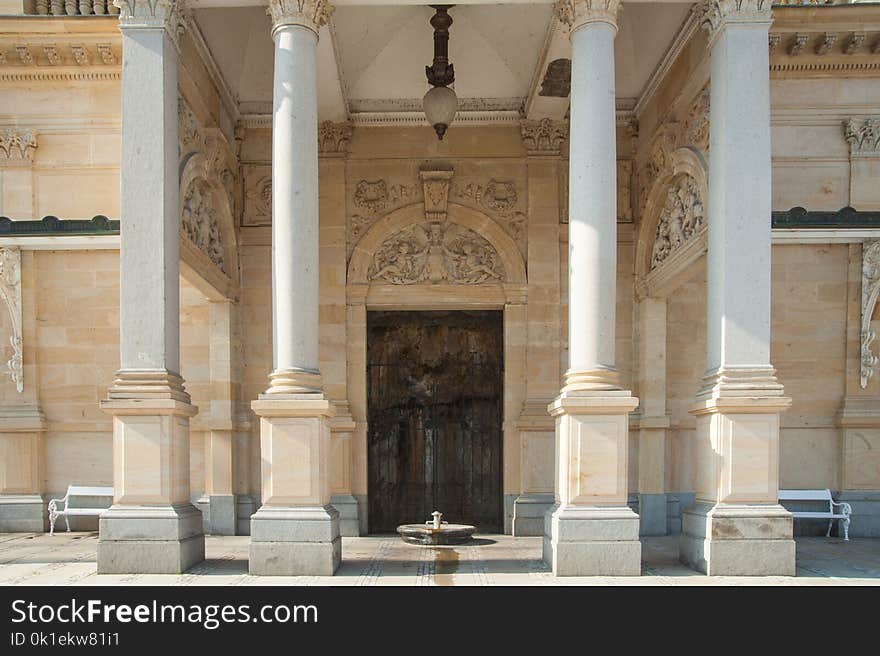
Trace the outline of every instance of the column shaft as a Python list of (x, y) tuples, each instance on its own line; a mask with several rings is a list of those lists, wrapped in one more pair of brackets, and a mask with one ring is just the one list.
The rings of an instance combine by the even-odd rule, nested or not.
[(340, 515), (330, 502), (330, 420), (334, 414), (334, 407), (324, 395), (319, 369), (319, 275), (318, 162), (316, 51), (319, 30), (333, 9), (326, 0), (270, 0), (275, 49), (273, 138), (273, 291), (274, 366), (268, 391), (251, 404), (261, 423), (262, 507), (252, 516), (249, 572), (259, 575), (329, 575), (335, 572), (341, 559)]
[(572, 61), (569, 197), (569, 366), (560, 396), (547, 408), (556, 421), (555, 505), (545, 516), (543, 554), (556, 575), (639, 575), (641, 553), (638, 516), (627, 506), (628, 415), (639, 401), (620, 387), (614, 359), (616, 287), (616, 131), (614, 74), (614, 42), (619, 2), (604, 0), (573, 0), (555, 5), (561, 20), (571, 25)]
[(778, 504), (779, 413), (790, 405), (770, 363), (771, 170), (769, 68), (767, 36), (771, 18), (770, 4), (756, 0), (745, 0), (741, 3), (707, 3), (704, 7), (704, 26), (710, 31), (711, 69), (710, 128), (711, 159), (708, 195), (709, 230), (707, 328), (707, 367), (703, 386), (691, 411), (697, 418), (695, 442), (696, 504), (682, 514), (681, 558), (696, 568), (713, 575), (794, 575), (795, 565), (791, 514)]
[(273, 119), (273, 221), (272, 234), (274, 362), (271, 393), (319, 392), (318, 335), (319, 274), (317, 112), (316, 54), (317, 33), (301, 25), (283, 25), (274, 29), (275, 51)]
[(180, 23), (177, 4), (134, 0), (121, 4), (120, 27), (123, 37), (122, 111), (120, 319), (120, 370), (101, 408), (113, 416), (114, 504), (99, 520), (98, 573), (180, 573), (204, 559), (204, 539), (201, 514), (190, 502), (189, 457), (189, 418), (196, 413), (179, 375), (179, 264), (177, 40)]

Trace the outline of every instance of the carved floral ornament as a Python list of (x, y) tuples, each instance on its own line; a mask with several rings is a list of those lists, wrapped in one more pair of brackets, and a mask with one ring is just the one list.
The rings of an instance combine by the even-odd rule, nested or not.
[(0, 247), (0, 294), (8, 311), (12, 330), (10, 337), (10, 343), (12, 347), (12, 355), (6, 364), (8, 376), (16, 386), (18, 392), (23, 393), (23, 359), (22, 336), (21, 295), (21, 257), (19, 248)]
[(272, 21), (273, 30), (285, 25), (301, 25), (307, 27), (317, 33), (327, 22), (335, 9), (329, 0), (270, 0), (267, 12)]
[(862, 244), (861, 316), (861, 349), (860, 384), (862, 389), (866, 388), (869, 380), (874, 374), (880, 359), (872, 352), (871, 345), (876, 337), (875, 331), (871, 329), (871, 321), (880, 292), (880, 240), (870, 240)]
[(651, 260), (651, 271), (659, 266), (674, 253), (683, 247), (698, 235), (705, 225), (705, 210), (697, 182), (691, 175), (681, 175), (668, 188), (665, 203), (660, 215), (656, 231)]
[(407, 227), (386, 240), (376, 252), (368, 272), (368, 280), (403, 285), (422, 283), (436, 284), (441, 283), (474, 284), (503, 281), (505, 274), (504, 267), (497, 252), (488, 241), (473, 231), (453, 223), (445, 222), (426, 222)]

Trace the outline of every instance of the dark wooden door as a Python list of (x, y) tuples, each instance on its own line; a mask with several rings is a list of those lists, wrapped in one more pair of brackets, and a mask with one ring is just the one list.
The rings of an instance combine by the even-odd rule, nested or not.
[(445, 521), (475, 524), (482, 533), (502, 531), (502, 411), (503, 389), (503, 320), (501, 311), (457, 311), (453, 312), (369, 312), (368, 317), (367, 357), (368, 395), (368, 495), (370, 532), (377, 533), (394, 532), (399, 524), (425, 522), (434, 510), (443, 512)]

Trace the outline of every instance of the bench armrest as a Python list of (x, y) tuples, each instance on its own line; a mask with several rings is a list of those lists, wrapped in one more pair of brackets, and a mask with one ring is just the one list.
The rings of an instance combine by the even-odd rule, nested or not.
[(852, 509), (850, 504), (846, 502), (842, 502), (838, 503), (831, 500), (832, 506), (838, 506), (841, 508), (841, 512), (848, 517), (852, 513)]
[(62, 498), (58, 499), (51, 499), (48, 504), (48, 510), (50, 513), (54, 513), (58, 511), (58, 505), (59, 503), (63, 504), (63, 508), (60, 510), (66, 510), (68, 501), (68, 495), (66, 495)]

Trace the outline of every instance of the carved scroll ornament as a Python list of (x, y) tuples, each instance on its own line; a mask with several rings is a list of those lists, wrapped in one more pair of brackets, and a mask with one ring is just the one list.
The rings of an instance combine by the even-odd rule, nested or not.
[(368, 273), (368, 279), (399, 285), (426, 283), (476, 284), (503, 280), (505, 275), (504, 267), (498, 254), (489, 242), (473, 231), (456, 224), (435, 222), (416, 224), (402, 230), (385, 241), (375, 254)]
[(861, 305), (861, 349), (860, 384), (862, 389), (866, 388), (869, 380), (874, 374), (880, 358), (872, 352), (871, 345), (877, 335), (871, 328), (871, 321), (880, 291), (880, 240), (872, 240), (863, 242), (862, 259)]
[(12, 330), (10, 341), (13, 351), (12, 357), (7, 361), (7, 374), (15, 385), (19, 394), (23, 393), (23, 360), (22, 337), (21, 292), (21, 257), (19, 248), (0, 247), (0, 294), (7, 308), (9, 314)]
[(664, 207), (661, 212), (652, 252), (651, 266), (652, 270), (661, 265), (668, 257), (681, 248), (698, 234), (705, 224), (704, 206), (696, 180), (688, 175), (683, 175), (669, 187)]

